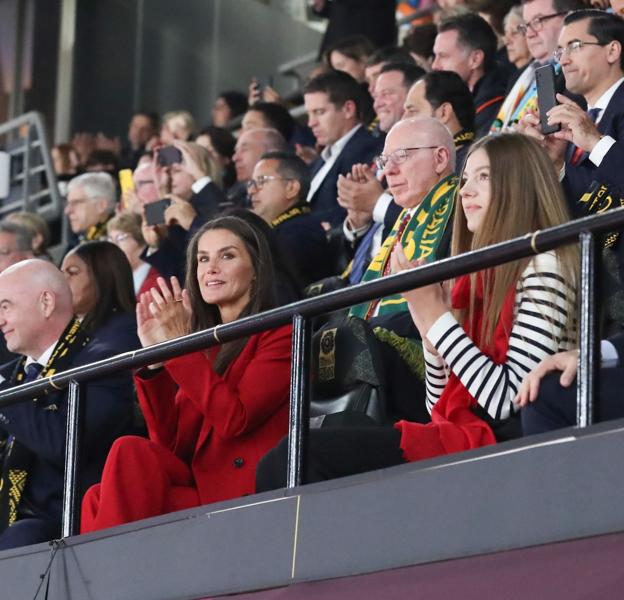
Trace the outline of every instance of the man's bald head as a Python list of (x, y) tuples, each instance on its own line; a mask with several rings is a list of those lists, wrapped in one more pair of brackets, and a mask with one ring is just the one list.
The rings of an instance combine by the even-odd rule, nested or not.
[(36, 259), (29, 259), (11, 266), (0, 274), (0, 327), (5, 335), (7, 346), (10, 351), (30, 356), (36, 359), (53, 343), (58, 339), (73, 316), (71, 292), (61, 272), (52, 264), (47, 261)]
[(237, 141), (233, 158), (237, 175), (237, 180), (240, 182), (249, 180), (252, 176), (253, 170), (263, 154), (275, 151), (287, 151), (287, 144), (282, 135), (275, 129), (262, 128), (246, 130), (241, 133)]
[(455, 150), (453, 140), (448, 128), (434, 118), (426, 117), (418, 117), (400, 121), (392, 127), (386, 138), (383, 155), (387, 158), (384, 170), (390, 190), (398, 204), (406, 208), (414, 207), (420, 204), (428, 192), (442, 179), (453, 173), (455, 166)]

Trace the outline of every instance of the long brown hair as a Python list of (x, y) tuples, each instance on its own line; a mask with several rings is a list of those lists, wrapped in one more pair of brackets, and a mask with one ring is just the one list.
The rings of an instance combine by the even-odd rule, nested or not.
[[(560, 184), (549, 157), (536, 141), (524, 135), (515, 133), (505, 133), (484, 138), (471, 147), (468, 157), (481, 148), (486, 152), (490, 165), (490, 204), (477, 231), (473, 233), (468, 230), (465, 215), (458, 199), (453, 223), (452, 254), (456, 255), (521, 236), (530, 232), (555, 226), (569, 221), (570, 217)], [(524, 259), (505, 264), (482, 272), (484, 305), (481, 338), (486, 345), (490, 343), (507, 294), (520, 278), (530, 259)], [(566, 282), (573, 291), (577, 277), (579, 255), (577, 245), (571, 245), (556, 249), (557, 258)], [(471, 297), (468, 311), (455, 311), (460, 322), (471, 323), (474, 305), (476, 274), (471, 276)], [(569, 305), (566, 338), (573, 331), (574, 305)]]
[[(251, 259), (254, 275), (251, 285), (249, 302), (240, 313), (240, 318), (267, 310), (276, 306), (276, 298), (275, 279), (272, 258), (268, 243), (263, 233), (250, 222), (235, 216), (223, 216), (212, 220), (203, 225), (192, 238), (187, 251), (186, 288), (188, 292), (192, 309), (191, 326), (192, 332), (214, 327), (222, 322), (218, 307), (213, 304), (208, 304), (203, 300), (197, 275), (198, 258), (197, 256), (199, 240), (208, 231), (219, 229), (228, 230), (242, 240)], [(244, 338), (221, 344), (212, 368), (221, 375), (230, 363), (239, 355), (249, 338)]]

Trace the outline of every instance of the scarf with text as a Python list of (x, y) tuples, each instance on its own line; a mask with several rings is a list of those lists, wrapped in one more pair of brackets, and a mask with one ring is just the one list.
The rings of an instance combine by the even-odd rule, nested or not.
[[(438, 248), (453, 210), (457, 181), (454, 176), (448, 176), (435, 185), (416, 209), (415, 213), (408, 219), (409, 213), (407, 208), (402, 211), (378, 253), (368, 267), (361, 281), (365, 282), (377, 279), (389, 273), (390, 257), (396, 243), (401, 243), (409, 260), (425, 259), (428, 263), (435, 260)], [(380, 299), (360, 304), (351, 308), (350, 315), (366, 319), (370, 318), (378, 307), (377, 316), (407, 310), (407, 303), (400, 293)]]
[[(3, 440), (3, 451), (0, 455), (2, 469), (0, 475), (0, 533), (17, 520), (19, 507), (28, 478), (28, 473), (33, 456), (31, 451), (9, 434)], [(79, 320), (74, 319), (67, 327), (59, 339), (48, 362), (41, 371), (42, 378), (51, 376), (68, 368), (77, 353), (86, 346), (90, 339), (82, 327)], [(11, 377), (11, 385), (18, 385), (24, 382), (26, 357), (22, 357), (18, 362)], [(58, 411), (59, 407), (53, 403), (42, 403), (37, 407), (45, 411)], [(38, 398), (33, 398), (34, 403), (38, 403)]]

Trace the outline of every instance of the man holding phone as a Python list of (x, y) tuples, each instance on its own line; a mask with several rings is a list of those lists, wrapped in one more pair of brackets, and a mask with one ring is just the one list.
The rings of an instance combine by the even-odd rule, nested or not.
[(548, 111), (548, 125), (561, 125), (561, 130), (547, 137), (539, 129), (539, 119), (534, 115), (526, 115), (524, 131), (542, 140), (553, 160), (566, 167), (562, 184), (574, 216), (584, 216), (584, 210), (578, 202), (594, 181), (624, 189), (624, 178), (621, 167), (624, 162), (624, 46), (624, 21), (621, 17), (598, 10), (586, 9), (566, 15), (555, 56), (561, 67), (570, 91), (583, 97), (587, 103), (587, 112), (560, 93), (556, 97), (559, 104)]

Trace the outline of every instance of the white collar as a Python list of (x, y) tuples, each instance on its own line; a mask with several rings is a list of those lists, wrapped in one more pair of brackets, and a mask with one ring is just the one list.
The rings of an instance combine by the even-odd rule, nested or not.
[(337, 156), (340, 154), (351, 138), (362, 125), (358, 124), (350, 130), (340, 138), (333, 144), (324, 148), (321, 154), (321, 156), (325, 162), (331, 157)]
[(597, 101), (594, 106), (588, 106), (588, 110), (592, 108), (597, 108), (603, 111), (606, 109), (613, 96), (619, 87), (624, 81), (624, 76), (615, 82), (612, 86), (605, 91)]
[(26, 367), (30, 364), (37, 363), (45, 367), (49, 360), (59, 340), (55, 340), (37, 359), (30, 357), (32, 356), (27, 356), (26, 361), (24, 366)]

